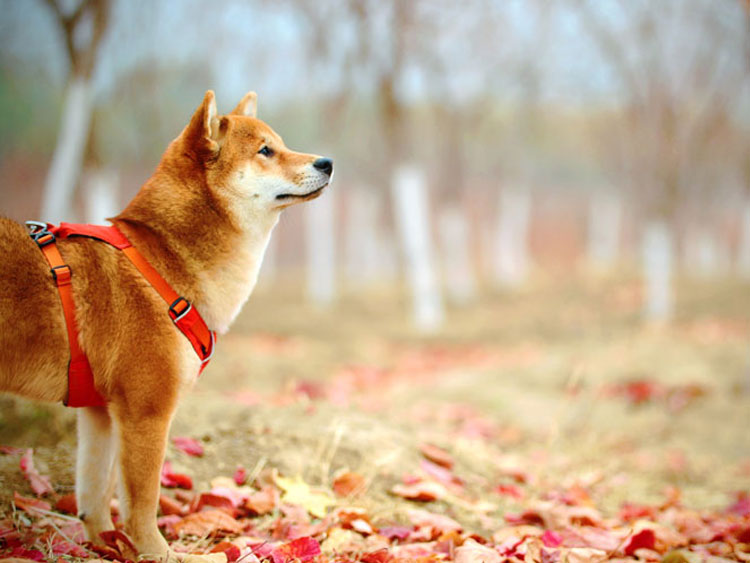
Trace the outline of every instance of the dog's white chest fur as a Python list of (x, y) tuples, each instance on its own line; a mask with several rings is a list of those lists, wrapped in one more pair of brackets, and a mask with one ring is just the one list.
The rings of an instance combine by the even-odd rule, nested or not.
[(250, 230), (245, 239), (236, 248), (232, 258), (201, 274), (201, 285), (204, 289), (205, 301), (200, 307), (200, 311), (210, 328), (221, 334), (225, 333), (239, 313), (251, 294), (256, 284), (264, 255), (269, 243), (272, 231), (278, 220), (278, 214), (269, 220), (256, 225), (256, 228)]

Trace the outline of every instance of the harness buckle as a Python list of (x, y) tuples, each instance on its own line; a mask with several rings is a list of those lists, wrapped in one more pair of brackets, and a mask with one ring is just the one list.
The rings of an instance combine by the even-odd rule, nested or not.
[(179, 297), (169, 306), (169, 312), (170, 316), (175, 324), (185, 316), (192, 308), (192, 304), (188, 300), (183, 297)]
[(49, 231), (46, 223), (35, 221), (26, 221), (25, 224), (32, 239), (41, 247), (45, 246), (54, 242), (56, 237)]

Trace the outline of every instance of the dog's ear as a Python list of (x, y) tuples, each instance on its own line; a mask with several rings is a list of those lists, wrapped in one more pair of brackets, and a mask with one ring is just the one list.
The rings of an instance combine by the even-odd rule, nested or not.
[(210, 158), (217, 155), (221, 147), (222, 130), (220, 118), (217, 115), (217, 109), (215, 99), (215, 93), (208, 89), (201, 104), (197, 109), (182, 136), (199, 156), (206, 158)]
[(253, 117), (256, 117), (257, 111), (257, 94), (253, 91), (249, 91), (242, 99), (236, 107), (230, 114)]

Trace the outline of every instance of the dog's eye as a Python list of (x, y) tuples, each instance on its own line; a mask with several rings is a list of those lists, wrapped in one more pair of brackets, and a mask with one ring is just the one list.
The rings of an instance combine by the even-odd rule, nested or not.
[(264, 145), (258, 152), (258, 153), (268, 157), (272, 156), (274, 154), (273, 150), (269, 148), (270, 147)]

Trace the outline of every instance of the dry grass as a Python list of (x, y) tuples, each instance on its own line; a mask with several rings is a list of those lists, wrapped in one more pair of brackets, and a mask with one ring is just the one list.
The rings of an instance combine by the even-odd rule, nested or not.
[[(496, 503), (495, 517), (521, 506), (514, 501), (489, 492), (496, 484), (510, 482), (512, 470), (523, 470), (531, 480), (523, 486), (528, 498), (553, 489), (582, 484), (605, 511), (614, 511), (623, 500), (650, 501), (660, 498), (666, 486), (680, 487), (686, 504), (702, 507), (724, 506), (731, 491), (750, 488), (750, 384), (748, 372), (750, 329), (750, 291), (738, 282), (679, 284), (678, 318), (670, 327), (643, 327), (638, 316), (639, 290), (636, 281), (566, 279), (542, 281), (517, 294), (493, 293), (468, 308), (451, 310), (446, 330), (425, 340), (413, 332), (405, 315), (404, 296), (377, 290), (365, 297), (351, 295), (329, 311), (305, 306), (300, 290), (292, 287), (258, 291), (231, 332), (219, 342), (217, 357), (178, 411), (172, 435), (191, 435), (205, 441), (206, 457), (190, 458), (170, 447), (169, 455), (177, 470), (186, 470), (202, 489), (218, 474), (231, 474), (238, 464), (256, 472), (268, 467), (328, 487), (335, 472), (347, 468), (365, 475), (369, 485), (365, 494), (352, 502), (367, 509), (377, 519), (396, 519), (410, 503), (387, 494), (404, 473), (418, 472), (420, 443), (432, 442), (448, 449), (456, 459), (455, 473), (466, 482), (466, 497)], [(37, 464), (63, 492), (72, 489), (73, 416), (71, 412), (3, 398), (0, 419), (0, 443), (36, 448)], [(706, 393), (678, 410), (661, 401), (636, 406), (622, 398), (602, 396), (603, 384), (639, 377), (669, 385), (696, 383)], [(294, 391), (300, 382), (310, 382), (307, 388), (327, 393), (345, 378), (343, 369), (351, 365), (376, 367), (376, 376), (357, 380), (360, 386), (345, 405), (310, 399)], [(13, 457), (0, 456), (0, 512), (8, 511), (13, 490), (29, 493)], [(435, 506), (479, 530), (487, 523), (463, 499), (449, 499)], [(472, 437), (466, 425), (486, 429), (485, 438)]]

